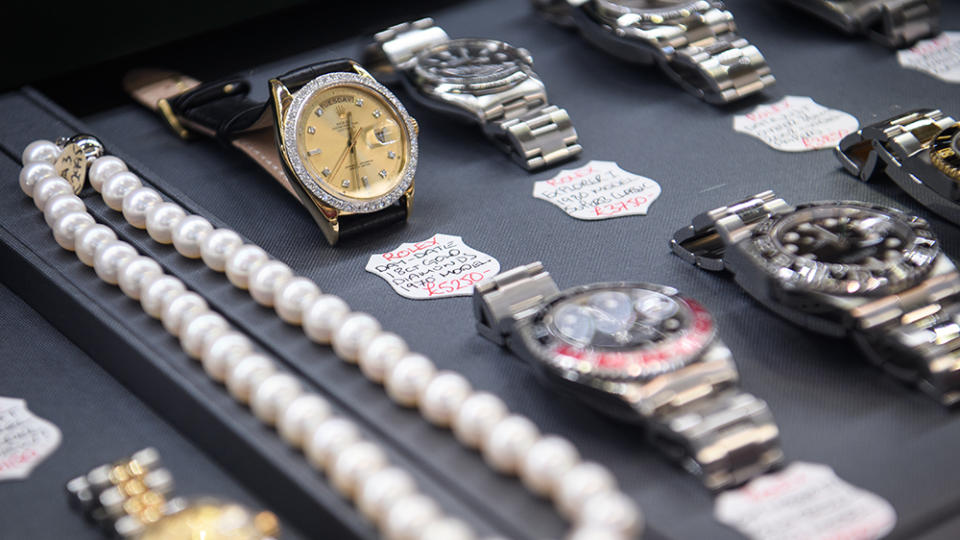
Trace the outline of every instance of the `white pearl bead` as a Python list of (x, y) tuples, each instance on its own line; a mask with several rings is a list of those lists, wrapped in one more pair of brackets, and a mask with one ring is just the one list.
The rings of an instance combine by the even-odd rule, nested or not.
[(635, 537), (643, 528), (643, 516), (635, 502), (620, 491), (607, 491), (594, 494), (584, 501), (575, 524), (579, 527), (600, 527), (612, 529), (627, 537)]
[(207, 302), (197, 293), (183, 290), (181, 294), (170, 294), (168, 302), (165, 298), (161, 298), (157, 317), (161, 319), (165, 329), (172, 335), (179, 336), (180, 331), (191, 317), (210, 311)]
[(36, 208), (42, 211), (49, 199), (57, 195), (62, 194), (73, 193), (73, 188), (71, 184), (64, 179), (58, 176), (49, 176), (36, 182), (33, 191), (33, 197)]
[(117, 284), (117, 278), (118, 266), (124, 259), (137, 256), (136, 250), (129, 244), (125, 242), (117, 240), (109, 243), (101, 244), (98, 248), (94, 260), (94, 268), (98, 277), (105, 282), (112, 284)]
[(128, 169), (125, 163), (115, 156), (103, 156), (94, 160), (91, 164), (88, 171), (88, 178), (91, 185), (97, 192), (101, 192), (103, 183), (112, 176), (117, 173), (127, 171)]
[(215, 229), (207, 235), (201, 243), (200, 254), (203, 261), (208, 267), (217, 272), (223, 272), (225, 268), (226, 258), (234, 251), (242, 245), (242, 239), (237, 233), (229, 229)]
[(383, 525), (385, 536), (390, 540), (419, 540), (424, 529), (441, 515), (439, 507), (432, 499), (425, 495), (416, 493), (407, 495), (399, 499), (391, 506)]
[(121, 211), (124, 199), (127, 194), (136, 189), (140, 188), (142, 184), (138, 176), (131, 172), (127, 171), (122, 171), (113, 175), (102, 184), (101, 196), (107, 206), (116, 211)]
[(301, 324), (304, 308), (312, 303), (320, 294), (320, 290), (314, 282), (307, 278), (297, 276), (285, 281), (275, 287), (274, 296), (274, 302), (275, 310), (280, 318), (289, 324)]
[(276, 372), (276, 364), (269, 358), (256, 352), (244, 357), (227, 372), (226, 383), (227, 389), (234, 398), (242, 403), (246, 403), (250, 400), (251, 391), (264, 379)]
[(154, 318), (161, 318), (163, 311), (163, 301), (165, 296), (169, 294), (178, 294), (182, 292), (186, 289), (182, 281), (174, 277), (166, 275), (165, 274), (145, 282), (141, 288), (141, 305), (144, 311)]
[(468, 380), (458, 373), (450, 371), (440, 371), (433, 378), (419, 397), (419, 407), (422, 414), (428, 421), (440, 427), (448, 427), (458, 412), (463, 403), (472, 392), (472, 388)]
[(278, 419), (277, 424), (278, 431), (282, 438), (295, 448), (302, 448), (305, 443), (305, 435), (312, 432), (318, 424), (328, 419), (332, 413), (329, 403), (323, 398), (318, 395), (309, 393), (299, 395), (283, 410)]
[(161, 244), (170, 244), (172, 241), (172, 230), (186, 215), (185, 211), (175, 203), (167, 202), (161, 202), (150, 207), (145, 214), (145, 225), (148, 233), (152, 239)]
[(62, 149), (52, 142), (47, 140), (36, 140), (27, 145), (21, 155), (22, 163), (26, 164), (37, 162), (45, 162), (50, 164), (54, 163), (61, 153)]
[(508, 410), (503, 401), (495, 395), (485, 392), (475, 392), (464, 401), (452, 422), (453, 431), (457, 439), (467, 447), (476, 449), (480, 448), (495, 425), (508, 415)]
[(621, 534), (617, 531), (606, 527), (578, 527), (570, 532), (565, 540), (630, 540), (628, 537)]
[(213, 228), (209, 221), (202, 217), (196, 215), (192, 215), (182, 218), (172, 229), (172, 242), (177, 251), (182, 255), (189, 258), (200, 258), (201, 245), (206, 236), (212, 232)]
[(124, 294), (135, 300), (139, 300), (142, 286), (146, 277), (153, 274), (162, 274), (162, 269), (156, 261), (149, 257), (141, 256), (135, 256), (122, 262), (118, 268), (117, 279), (119, 285)]
[(148, 210), (152, 207), (162, 202), (162, 196), (155, 190), (148, 187), (141, 187), (131, 191), (124, 196), (121, 203), (122, 213), (127, 222), (139, 229), (146, 229), (146, 215)]
[(388, 394), (395, 402), (403, 406), (412, 407), (416, 406), (420, 395), (433, 378), (436, 370), (434, 364), (425, 356), (415, 353), (409, 353), (402, 358), (385, 377), (385, 387)]
[(485, 460), (493, 469), (504, 474), (512, 474), (516, 472), (519, 466), (525, 459), (527, 453), (539, 437), (539, 431), (535, 424), (525, 417), (514, 414), (503, 419), (493, 427), (483, 444), (482, 453)]
[(44, 217), (48, 226), (52, 228), (58, 219), (67, 214), (79, 212), (86, 212), (86, 207), (82, 200), (72, 192), (58, 194), (48, 199), (43, 209)]
[(470, 527), (462, 521), (454, 518), (448, 517), (431, 522), (422, 532), (419, 540), (475, 540), (476, 536)]
[(351, 421), (338, 417), (332, 417), (318, 424), (305, 438), (305, 452), (308, 459), (315, 468), (322, 471), (327, 471), (333, 464), (336, 458), (344, 448), (360, 439), (360, 432), (356, 425)]
[(560, 477), (576, 464), (580, 458), (579, 453), (574, 445), (564, 438), (556, 436), (543, 436), (528, 451), (519, 468), (521, 481), (533, 492), (542, 496), (550, 496), (555, 490)]
[(251, 244), (247, 244), (239, 247), (227, 256), (225, 262), (225, 272), (228, 279), (233, 285), (241, 289), (248, 289), (249, 276), (253, 269), (269, 259), (268, 255), (261, 247)]
[(218, 382), (224, 382), (228, 370), (232, 368), (241, 359), (253, 350), (252, 343), (244, 334), (234, 331), (229, 331), (219, 335), (205, 345), (201, 358), (202, 365), (206, 373), (214, 380)]
[(275, 373), (261, 381), (252, 391), (250, 403), (254, 415), (267, 425), (273, 425), (277, 422), (278, 413), (282, 410), (302, 392), (302, 386), (297, 378), (287, 373)]
[(79, 232), (75, 237), (75, 251), (79, 260), (88, 266), (93, 266), (96, 252), (100, 245), (117, 240), (117, 237), (113, 230), (106, 226), (101, 224), (95, 224)]
[(412, 476), (402, 468), (390, 466), (382, 469), (374, 473), (365, 479), (356, 491), (356, 504), (362, 514), (376, 524), (382, 524), (389, 510), (394, 502), (416, 491), (416, 485)]
[(339, 328), (349, 311), (349, 306), (338, 296), (322, 294), (316, 298), (312, 304), (305, 309), (302, 324), (306, 335), (313, 341), (320, 344), (329, 344), (335, 331)]
[(220, 315), (211, 310), (192, 318), (186, 323), (181, 325), (179, 331), (180, 343), (183, 350), (192, 358), (199, 360), (201, 356), (205, 343), (228, 330), (230, 324)]
[(381, 330), (381, 325), (373, 316), (359, 311), (346, 316), (332, 337), (332, 344), (334, 352), (343, 360), (349, 363), (357, 363), (360, 347), (374, 338)]
[(358, 357), (358, 363), (363, 374), (371, 381), (382, 384), (386, 375), (409, 350), (404, 340), (394, 333), (382, 332), (360, 346)]
[(330, 475), (331, 483), (343, 496), (352, 500), (366, 478), (387, 466), (388, 462), (385, 452), (376, 444), (361, 440), (347, 446), (341, 451), (331, 467)]
[(56, 241), (62, 248), (70, 251), (74, 250), (77, 235), (84, 230), (96, 224), (95, 219), (84, 211), (76, 211), (78, 212), (69, 213), (62, 215), (54, 224), (53, 229), (53, 234)]
[(610, 471), (601, 465), (593, 462), (582, 462), (574, 466), (560, 477), (554, 492), (554, 500), (561, 512), (566, 518), (575, 520), (579, 514), (584, 502), (590, 497), (597, 493), (615, 490), (617, 486), (616, 480)]
[(55, 169), (51, 164), (44, 162), (33, 162), (35, 163), (26, 164), (22, 169), (19, 175), (19, 184), (22, 191), (29, 197), (33, 197), (33, 193), (36, 183), (45, 178), (57, 176)]
[(292, 278), (293, 274), (292, 270), (285, 264), (276, 260), (271, 260), (263, 263), (251, 271), (249, 278), (249, 291), (252, 298), (261, 305), (268, 307), (272, 307), (274, 302), (274, 291), (277, 286)]

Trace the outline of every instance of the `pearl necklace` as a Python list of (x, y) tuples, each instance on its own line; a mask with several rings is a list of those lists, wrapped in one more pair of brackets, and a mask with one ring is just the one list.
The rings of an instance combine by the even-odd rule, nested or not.
[[(582, 461), (575, 445), (561, 437), (543, 434), (529, 418), (509, 412), (503, 401), (491, 393), (475, 391), (460, 373), (438, 369), (426, 356), (411, 352), (402, 338), (385, 330), (369, 313), (352, 312), (342, 299), (322, 292), (310, 278), (295, 276), (290, 268), (227, 228), (216, 229), (204, 217), (189, 214), (146, 185), (116, 156), (102, 156), (89, 164), (89, 182), (112, 210), (121, 211), (128, 222), (161, 244), (171, 244), (184, 257), (201, 259), (212, 271), (223, 272), (235, 287), (248, 290), (255, 302), (273, 309), (287, 323), (301, 326), (310, 341), (330, 345), (341, 360), (357, 364), (367, 379), (383, 385), (388, 395), (401, 406), (414, 407), (433, 425), (449, 429), (464, 446), (479, 451), (488, 465), (502, 474), (516, 475), (531, 492), (552, 499), (560, 513), (574, 524), (569, 540), (614, 540), (640, 536), (644, 517), (634, 502), (619, 490), (612, 472), (597, 463)], [(140, 254), (105, 225), (97, 224), (69, 182), (57, 176), (53, 166), (62, 149), (51, 141), (38, 140), (25, 147), (19, 185), (42, 212), (59, 246), (72, 251), (104, 281), (116, 285), (179, 340), (184, 351), (202, 364), (206, 373), (266, 424), (274, 427), (285, 442), (304, 453), (311, 465), (326, 474), (331, 484), (390, 540), (473, 540), (477, 535), (461, 520), (445, 516), (434, 500), (418, 491), (411, 474), (389, 462), (382, 447), (362, 439), (355, 423), (333, 414), (328, 401), (305, 388), (298, 378), (279, 369), (279, 362), (253, 349), (252, 339), (233, 328), (197, 294), (188, 290), (180, 279), (164, 274), (156, 260)]]

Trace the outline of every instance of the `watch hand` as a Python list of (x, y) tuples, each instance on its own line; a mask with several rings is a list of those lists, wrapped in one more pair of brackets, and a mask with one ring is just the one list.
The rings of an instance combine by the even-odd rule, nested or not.
[(333, 170), (329, 176), (332, 178), (336, 176), (342, 166), (344, 161), (356, 143), (361, 130), (359, 127), (351, 136), (348, 144), (339, 158)]

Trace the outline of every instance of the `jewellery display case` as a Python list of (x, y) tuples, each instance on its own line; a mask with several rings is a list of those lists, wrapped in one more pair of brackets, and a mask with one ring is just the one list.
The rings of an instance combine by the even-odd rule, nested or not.
[[(297, 50), (271, 56), (269, 46), (246, 42), (238, 31), (201, 36), (92, 68), (97, 77), (74, 74), (0, 95), (0, 178), (7, 194), (0, 199), (0, 396), (24, 398), (31, 409), (63, 430), (61, 446), (25, 480), (0, 483), (0, 536), (15, 538), (100, 538), (101, 533), (69, 510), (62, 483), (94, 466), (146, 446), (158, 447), (183, 493), (222, 494), (279, 514), (286, 538), (377, 538), (377, 531), (310, 466), (202, 372), (157, 321), (54, 242), (41, 214), (17, 186), (20, 153), (28, 142), (83, 132), (94, 135), (164, 197), (242, 235), (359, 311), (370, 313), (442, 369), (456, 369), (476, 388), (498, 394), (511, 409), (575, 443), (583, 457), (611, 468), (622, 490), (642, 507), (648, 539), (742, 538), (714, 518), (714, 495), (646, 442), (642, 428), (613, 420), (539, 384), (531, 367), (477, 334), (470, 297), (417, 301), (396, 295), (385, 281), (363, 269), (370, 256), (441, 233), (461, 236), (469, 246), (496, 257), (504, 270), (540, 259), (559, 282), (638, 281), (669, 284), (696, 298), (714, 315), (720, 336), (733, 353), (743, 389), (767, 401), (777, 422), (787, 460), (827, 464), (844, 480), (884, 497), (897, 511), (897, 525), (889, 537), (935, 539), (960, 537), (960, 475), (955, 456), (960, 440), (960, 416), (877, 369), (850, 342), (814, 335), (765, 310), (722, 275), (703, 272), (671, 255), (668, 243), (675, 230), (703, 211), (771, 188), (788, 201), (859, 200), (891, 206), (928, 219), (947, 255), (960, 258), (960, 230), (886, 182), (866, 184), (847, 174), (829, 150), (794, 154), (778, 152), (732, 129), (733, 116), (791, 94), (855, 115), (864, 126), (912, 109), (933, 108), (960, 115), (960, 94), (952, 84), (898, 66), (895, 52), (863, 39), (847, 36), (782, 2), (727, 1), (739, 27), (763, 53), (778, 83), (761, 95), (733, 105), (713, 106), (681, 90), (654, 67), (623, 63), (537, 15), (527, 1), (473, 0), (359, 24)], [(267, 99), (267, 79), (313, 61), (360, 56), (376, 30), (427, 14), (451, 35), (492, 37), (529, 50), (553, 102), (562, 103), (575, 125), (583, 151), (574, 161), (530, 174), (490, 147), (482, 134), (399, 95), (421, 128), (416, 205), (406, 224), (331, 248), (310, 216), (288, 192), (239, 152), (212, 139), (180, 140), (156, 114), (121, 96), (120, 79), (126, 67), (165, 67), (208, 80), (233, 74), (196, 46), (231, 50), (229, 62), (253, 82), (252, 98)], [(562, 538), (567, 526), (548, 501), (530, 494), (518, 480), (495, 473), (448, 432), (429, 425), (416, 411), (401, 408), (328, 347), (316, 345), (197, 260), (188, 260), (127, 223), (88, 187), (80, 194), (93, 216), (140, 252), (151, 256), (321, 395), (414, 476), (423, 492), (482, 534), (515, 539)], [(533, 183), (592, 160), (607, 160), (659, 182), (663, 192), (646, 215), (582, 222), (531, 196)], [(942, 20), (947, 31), (960, 25), (960, 4), (944, 2)], [(285, 29), (273, 26), (267, 33), (282, 41)]]

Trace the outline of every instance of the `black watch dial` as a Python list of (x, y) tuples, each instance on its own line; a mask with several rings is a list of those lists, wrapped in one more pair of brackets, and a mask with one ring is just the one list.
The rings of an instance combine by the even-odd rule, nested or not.
[(538, 358), (563, 371), (610, 379), (631, 379), (642, 378), (679, 368), (705, 347), (713, 337), (713, 323), (708, 313), (694, 301), (678, 296), (674, 289), (644, 284), (595, 284), (562, 292), (544, 305), (526, 329), (528, 344)]
[(529, 77), (532, 72), (532, 59), (527, 52), (500, 41), (483, 39), (454, 39), (419, 53), (415, 70), (418, 76), (435, 85), (448, 84), (467, 88), (474, 91), (511, 84)]
[(940, 250), (936, 239), (925, 220), (892, 209), (853, 202), (829, 202), (804, 205), (778, 219), (766, 222), (753, 231), (752, 245), (763, 266), (786, 286), (834, 294), (862, 295), (869, 294), (888, 294), (913, 286), (930, 271)]

